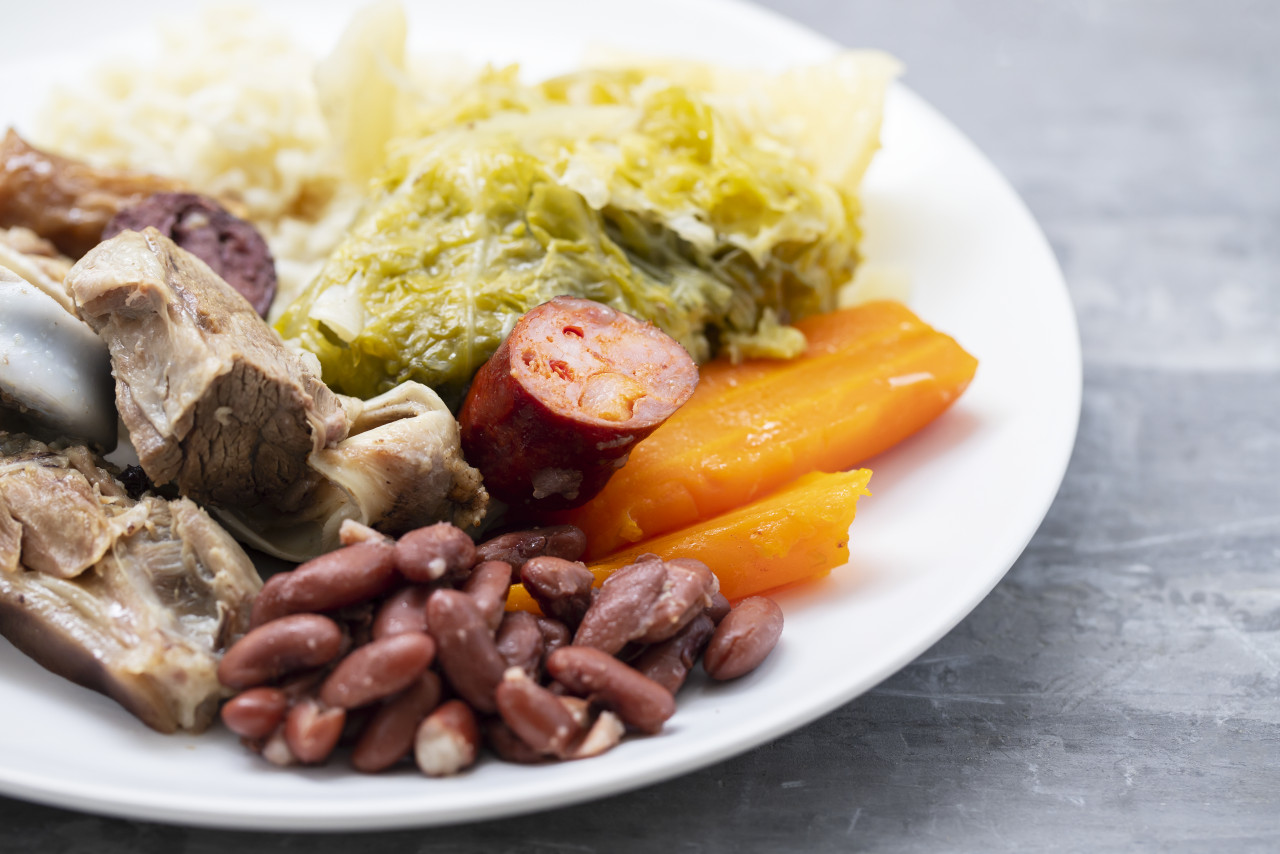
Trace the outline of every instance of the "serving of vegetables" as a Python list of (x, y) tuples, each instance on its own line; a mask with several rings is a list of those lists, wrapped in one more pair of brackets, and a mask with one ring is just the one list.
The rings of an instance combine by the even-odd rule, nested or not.
[[(373, 178), (362, 210), (315, 280), (285, 311), (278, 325), (281, 334), (320, 356), (327, 380), (344, 393), (370, 397), (405, 379), (420, 380), (456, 402), (471, 376), (503, 340), (518, 316), (555, 295), (584, 296), (655, 323), (702, 362), (713, 356), (792, 358), (803, 348), (803, 337), (785, 323), (834, 308), (837, 289), (851, 278), (857, 259), (857, 175), (840, 182), (822, 179), (818, 168), (746, 115), (717, 101), (715, 92), (636, 69), (583, 71), (533, 86), (520, 83), (513, 68), (486, 74), (453, 100), (419, 118), (413, 135), (390, 142), (387, 163)], [(864, 75), (878, 72), (868, 57)]]
[[(936, 420), (968, 387), (978, 364), (958, 343), (894, 301), (835, 308), (860, 265), (859, 184), (876, 148), (885, 89), (897, 66), (879, 53), (847, 53), (824, 65), (769, 77), (679, 61), (633, 60), (528, 84), (514, 67), (483, 70), (435, 90), (407, 70), (403, 15), (384, 3), (361, 14), (315, 76), (306, 157), (278, 157), (270, 185), (289, 188), (272, 205), (198, 169), (154, 179), (163, 196), (120, 192), (60, 281), (40, 281), (62, 308), (86, 320), (109, 346), (119, 411), (139, 450), (141, 489), (164, 488), (204, 502), (245, 543), (303, 564), (271, 578), (254, 602), (252, 623), (217, 638), (224, 720), (251, 748), (276, 764), (319, 764), (353, 731), (359, 770), (384, 770), (412, 752), (427, 774), (455, 773), (471, 764), (482, 742), (513, 762), (587, 758), (613, 746), (627, 728), (654, 733), (675, 709), (672, 697), (705, 647), (711, 678), (738, 678), (762, 662), (782, 634), (782, 610), (758, 594), (820, 577), (845, 564), (857, 502), (870, 495), (868, 461)], [(102, 170), (32, 148), (11, 134), (9, 146), (102, 185), (138, 187), (117, 161)], [(85, 448), (60, 440), (37, 449), (113, 483), (120, 472)], [(44, 212), (46, 186), (23, 172), (22, 199)], [(72, 154), (94, 134), (54, 123)], [(3, 517), (10, 569), (30, 572)], [(814, 91), (837, 95), (841, 107), (824, 110)], [(79, 197), (56, 186), (71, 213)], [(311, 171), (284, 179), (285, 162)], [(278, 300), (271, 251), (283, 271)], [(316, 261), (299, 289), (289, 282)]]

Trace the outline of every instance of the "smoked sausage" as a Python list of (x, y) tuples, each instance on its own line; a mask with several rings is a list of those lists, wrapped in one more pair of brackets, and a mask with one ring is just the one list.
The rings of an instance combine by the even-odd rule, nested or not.
[(502, 345), (476, 375), (460, 413), (462, 445), (467, 460), (482, 472), (487, 490), (514, 508), (531, 505), (546, 510), (575, 507), (593, 497), (625, 462), (632, 447), (659, 426), (691, 396), (698, 380), (697, 366), (681, 346), (655, 326), (591, 300), (558, 296), (524, 314)]
[(180, 190), (179, 182), (153, 175), (98, 169), (83, 162), (35, 149), (10, 128), (0, 141), (0, 227), (23, 226), (50, 241), (63, 253), (73, 258), (81, 257), (101, 241), (105, 226), (120, 210), (155, 193)]

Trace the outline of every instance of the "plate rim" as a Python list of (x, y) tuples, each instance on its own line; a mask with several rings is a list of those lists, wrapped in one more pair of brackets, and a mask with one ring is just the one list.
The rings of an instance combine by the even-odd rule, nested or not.
[[(1008, 573), (1038, 531), (1060, 489), (1076, 443), (1083, 399), (1083, 362), (1078, 322), (1061, 267), (1041, 226), (1007, 179), (958, 127), (903, 83), (894, 83), (891, 96), (948, 128), (988, 174), (984, 177), (1016, 206), (1019, 216), (1032, 226), (1037, 251), (1048, 259), (1053, 281), (1041, 285), (1060, 302), (1058, 321), (1066, 323), (1071, 352), (1060, 354), (1068, 370), (1065, 405), (1073, 414), (1052, 466), (1057, 476), (1041, 485), (1034, 513), (1037, 520), (997, 562), (1002, 568), (973, 588), (965, 602), (952, 608), (948, 619), (937, 622), (896, 655), (885, 659), (867, 676), (826, 695), (799, 714), (753, 730), (749, 738), (636, 772), (615, 774), (612, 780), (566, 791), (552, 787), (516, 801), (452, 809), (449, 816), (424, 816), (401, 812), (325, 815), (308, 812), (304, 800), (273, 800), (248, 810), (238, 801), (233, 811), (197, 810), (184, 795), (158, 801), (126, 797), (130, 790), (106, 789), (102, 785), (60, 780), (55, 783), (37, 775), (13, 771), (0, 763), (0, 792), (15, 798), (105, 815), (188, 826), (249, 830), (313, 831), (391, 829), (458, 824), (485, 818), (508, 817), (595, 800), (687, 774), (745, 752), (809, 724), (868, 691), (911, 662), (966, 618)], [(786, 32), (782, 38), (809, 41), (829, 54), (842, 48), (837, 42), (779, 13), (738, 0), (682, 0), (707, 7), (717, 15), (754, 16), (762, 23)], [(282, 803), (297, 809), (281, 811)]]

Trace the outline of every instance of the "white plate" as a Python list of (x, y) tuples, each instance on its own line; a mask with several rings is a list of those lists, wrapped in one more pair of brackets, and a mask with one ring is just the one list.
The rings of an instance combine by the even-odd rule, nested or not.
[[(1058, 488), (1074, 441), (1081, 394), (1081, 361), (1074, 317), (1059, 270), (1042, 234), (1014, 192), (975, 148), (917, 96), (899, 86), (891, 93), (881, 152), (867, 179), (865, 194), (869, 257), (910, 271), (913, 306), (924, 319), (954, 336), (981, 360), (976, 380), (956, 406), (927, 430), (874, 462), (873, 497), (864, 500), (851, 534), (851, 563), (821, 582), (780, 596), (788, 620), (781, 645), (760, 670), (738, 682), (714, 686), (694, 681), (680, 695), (678, 713), (660, 736), (631, 739), (607, 755), (584, 762), (533, 768), (489, 763), (453, 780), (427, 780), (410, 771), (374, 777), (359, 776), (341, 765), (302, 772), (275, 770), (242, 749), (223, 731), (196, 737), (154, 735), (105, 699), (47, 674), (6, 644), (0, 645), (0, 790), (15, 797), (113, 815), (191, 824), (274, 829), (383, 828), (450, 823), (519, 813), (596, 798), (677, 775), (742, 752), (795, 729), (859, 695), (913, 659), (969, 613), (1011, 566), (1041, 521)], [(521, 59), (535, 73), (562, 70), (589, 40), (747, 64), (811, 63), (835, 50), (832, 43), (768, 12), (723, 0), (648, 0), (644, 3), (540, 2), (438, 2), (411, 14), (416, 47), (443, 47), (497, 60)], [(167, 3), (29, 4), (6, 21), (7, 66), (0, 66), (0, 121), (23, 120), (38, 100), (39, 81), (66, 65), (43, 55), (51, 31), (93, 54), (121, 44), (93, 39), (143, 21)], [(345, 4), (309, 4), (296, 20), (304, 35), (327, 45), (348, 16)], [(305, 7), (276, 4), (276, 13)]]

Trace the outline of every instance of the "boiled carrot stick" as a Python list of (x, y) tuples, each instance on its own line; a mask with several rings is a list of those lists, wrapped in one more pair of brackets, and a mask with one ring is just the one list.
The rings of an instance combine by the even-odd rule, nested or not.
[[(847, 539), (859, 497), (868, 494), (869, 469), (847, 472), (807, 474), (793, 482), (790, 486), (758, 501), (722, 515), (667, 534), (588, 565), (599, 583), (616, 569), (634, 561), (639, 555), (650, 551), (666, 559), (688, 557), (703, 561), (718, 575), (724, 596), (733, 601), (798, 581), (821, 576), (848, 562)], [(521, 584), (511, 587), (507, 609), (537, 611), (536, 605)]]
[(819, 316), (798, 323), (810, 343), (804, 356), (787, 362), (761, 360), (735, 365), (719, 362), (704, 366), (697, 392), (671, 419), (635, 447), (627, 463), (592, 501), (555, 519), (580, 526), (588, 537), (588, 561), (719, 514), (776, 490), (809, 471), (842, 471), (896, 444), (934, 420), (962, 393), (974, 375), (977, 361), (949, 337), (931, 329), (900, 303), (878, 302)]
[(719, 359), (701, 366), (699, 388), (702, 397), (720, 393), (725, 389), (757, 380), (788, 366), (843, 351), (853, 354), (870, 352), (876, 347), (917, 331), (920, 321), (906, 305), (894, 301), (876, 301), (848, 309), (812, 316), (794, 324), (806, 337), (806, 351), (796, 360), (786, 361), (759, 359), (735, 364), (726, 359)]

